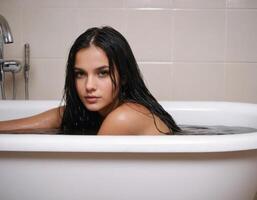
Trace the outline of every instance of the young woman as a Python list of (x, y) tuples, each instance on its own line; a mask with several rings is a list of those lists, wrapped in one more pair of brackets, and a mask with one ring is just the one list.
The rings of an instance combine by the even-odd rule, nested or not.
[(111, 27), (89, 28), (77, 38), (70, 50), (67, 64), (64, 97), (65, 105), (28, 118), (0, 122), (0, 130), (29, 129), (45, 129), (60, 128), (64, 134), (76, 134), (78, 133), (88, 135), (151, 135), (172, 134), (173, 131), (181, 131), (169, 114), (165, 111), (148, 90), (144, 83), (136, 61), (129, 45), (125, 38), (117, 31)]

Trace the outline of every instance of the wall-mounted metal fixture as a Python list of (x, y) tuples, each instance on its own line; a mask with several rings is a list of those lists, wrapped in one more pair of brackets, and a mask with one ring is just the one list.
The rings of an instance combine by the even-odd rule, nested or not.
[(3, 68), (4, 60), (4, 44), (13, 43), (13, 37), (8, 23), (6, 19), (1, 15), (0, 16), (0, 86), (2, 99), (6, 99), (5, 93), (4, 80), (4, 72)]
[(28, 100), (29, 98), (29, 91), (28, 86), (29, 82), (29, 78), (30, 62), (30, 47), (28, 43), (27, 42), (24, 46), (25, 52), (25, 57), (24, 72), (25, 88), (25, 99)]
[(21, 61), (11, 60), (5, 60), (3, 63), (3, 71), (6, 72), (10, 72), (12, 73), (13, 85), (13, 95), (12, 99), (16, 99), (16, 93), (17, 89), (16, 84), (15, 73), (20, 72), (22, 67), (21, 63), (19, 62)]
[[(1, 15), (0, 16), (0, 92), (0, 99), (2, 96), (2, 99), (6, 99), (5, 88), (5, 73), (9, 72), (12, 73), (13, 83), (13, 95), (12, 99), (16, 99), (16, 82), (15, 75), (16, 73), (21, 71), (22, 65), (20, 61), (14, 60), (5, 60), (4, 57), (4, 44), (13, 43), (13, 37), (8, 23), (6, 19)], [(25, 99), (29, 99), (28, 83), (29, 79), (30, 61), (29, 63), (30, 58), (29, 53), (30, 55), (29, 44), (25, 44), (24, 51), (25, 49), (25, 53), (24, 55), (25, 59), (24, 68), (25, 88)]]

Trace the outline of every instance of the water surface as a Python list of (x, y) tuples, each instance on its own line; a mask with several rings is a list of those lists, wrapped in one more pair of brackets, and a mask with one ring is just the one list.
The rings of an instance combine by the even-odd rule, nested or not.
[[(257, 132), (256, 128), (247, 127), (233, 126), (227, 126), (219, 125), (215, 126), (211, 126), (185, 125), (180, 125), (182, 132), (175, 132), (174, 135), (222, 135), (239, 134), (243, 134), (248, 133)], [(59, 129), (38, 129), (34, 130), (26, 130), (6, 131), (0, 131), (0, 135), (1, 133), (8, 134), (39, 134), (52, 135), (56, 134), (75, 135), (93, 135), (95, 134), (90, 131), (89, 131), (67, 130), (63, 131)]]
[(257, 129), (255, 128), (248, 127), (234, 126), (225, 126), (221, 125), (215, 126), (207, 126), (189, 125), (182, 125), (179, 127), (183, 130), (181, 131), (183, 132), (175, 133), (175, 135), (224, 135), (237, 134), (241, 134), (248, 133), (257, 132)]

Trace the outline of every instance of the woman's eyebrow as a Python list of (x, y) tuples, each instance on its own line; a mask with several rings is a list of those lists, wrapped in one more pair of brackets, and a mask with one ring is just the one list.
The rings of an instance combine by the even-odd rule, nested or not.
[(100, 70), (108, 68), (109, 70), (109, 66), (105, 65), (104, 66), (100, 66), (95, 69), (96, 70)]
[(82, 68), (75, 66), (74, 65), (74, 70), (79, 70), (84, 71), (83, 68)]
[[(94, 69), (96, 70), (101, 70), (102, 69), (109, 68), (109, 66), (105, 65), (101, 66), (98, 67)], [(84, 69), (80, 67), (76, 66), (74, 66), (74, 69), (77, 70), (83, 70), (84, 72)]]

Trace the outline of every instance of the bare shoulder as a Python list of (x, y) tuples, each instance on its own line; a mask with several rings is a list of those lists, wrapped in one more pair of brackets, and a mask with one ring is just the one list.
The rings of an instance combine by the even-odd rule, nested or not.
[(136, 132), (140, 131), (138, 125), (140, 124), (141, 120), (140, 114), (137, 110), (141, 111), (144, 110), (141, 105), (130, 103), (124, 103), (107, 115), (102, 124), (99, 131), (99, 134), (118, 135), (125, 135), (123, 134), (129, 135), (127, 134), (132, 135), (136, 134)]
[(100, 136), (101, 134), (116, 135), (142, 135), (150, 133), (150, 132), (154, 134), (157, 130), (155, 126), (154, 119), (154, 118), (150, 111), (145, 107), (139, 104), (135, 103), (124, 103), (111, 112), (104, 120), (100, 128), (99, 132)]

